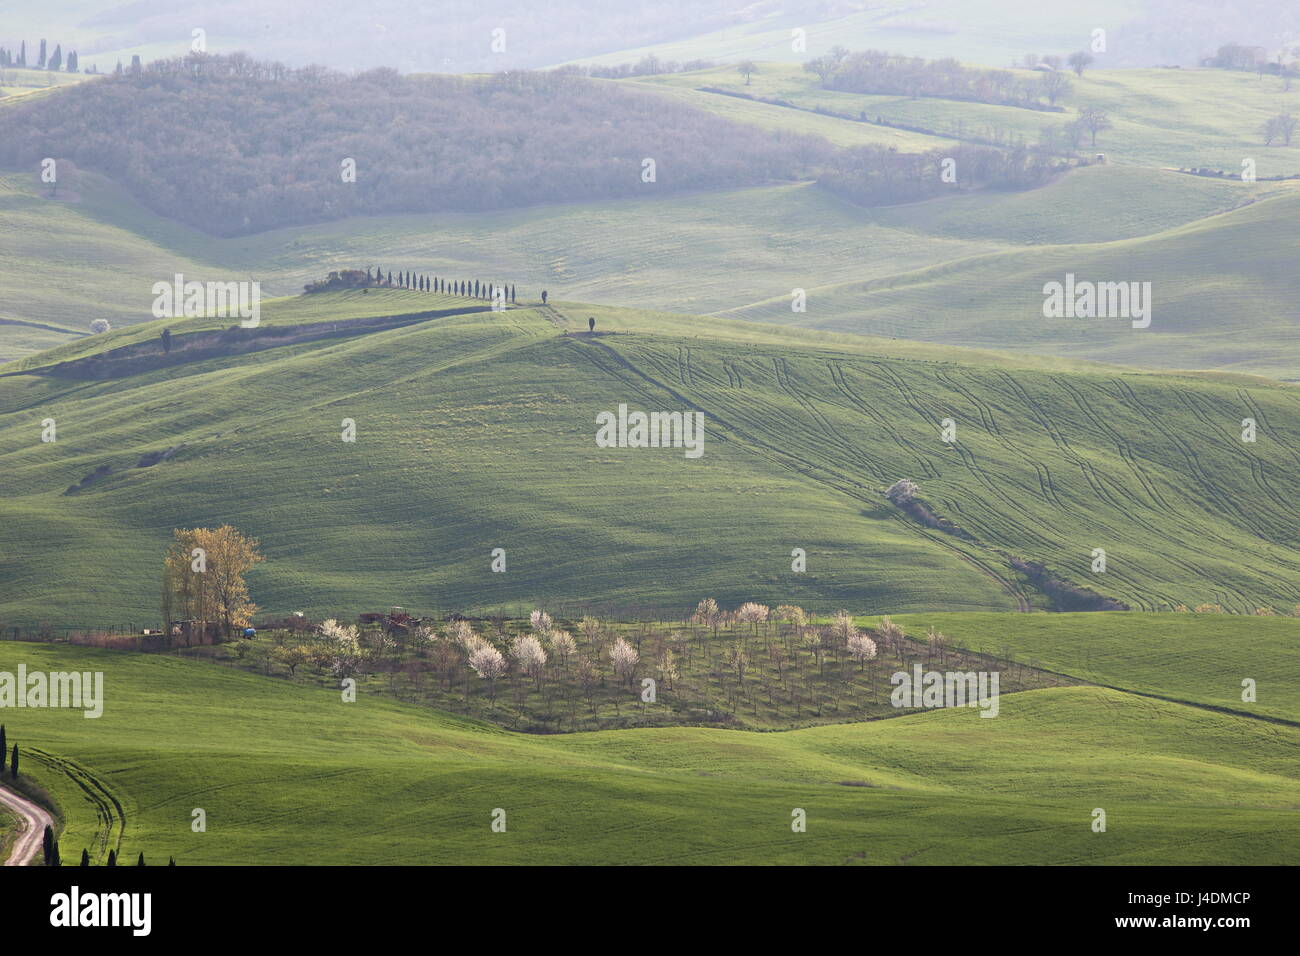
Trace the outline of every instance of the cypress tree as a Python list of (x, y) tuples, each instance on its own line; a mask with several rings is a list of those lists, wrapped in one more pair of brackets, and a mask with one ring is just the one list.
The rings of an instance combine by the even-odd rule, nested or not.
[(169, 867), (173, 867), (176, 865), (174, 859), (174, 857), (169, 857), (169, 861), (168, 865)]
[(46, 65), (46, 40), (41, 38), (39, 49), (39, 53), (37, 65), (37, 69), (44, 69)]
[(5, 728), (3, 724), (0, 724), (0, 769), (2, 769), (2, 756), (7, 749)]
[(141, 851), (136, 865), (139, 867), (142, 867), (146, 865), (144, 855)]
[(17, 779), (19, 774), (19, 757), (18, 746), (15, 742), (12, 749), (12, 753), (10, 770), (12, 778)]
[(171, 342), (171, 335), (170, 330), (165, 328), (161, 333), (162, 346), (163, 346), (165, 354), (170, 352)]
[(110, 849), (107, 862), (107, 867), (116, 867), (117, 864), (116, 859), (116, 854), (115, 850)]
[(387, 284), (391, 286), (393, 279), (391, 271), (387, 272)]
[(87, 849), (83, 848), (83, 851), (81, 857), (80, 866), (87, 867), (90, 865), (89, 855)]
[(61, 866), (61, 855), (58, 843), (59, 842), (55, 841), (52, 848), (52, 860), (50, 865), (57, 867)]
[(52, 828), (47, 824), (44, 829), (42, 841), (42, 847), (44, 864), (47, 866), (51, 865), (53, 854), (53, 848), (54, 842)]
[(513, 283), (510, 288), (510, 300), (512, 304), (515, 302), (515, 287)]
[(18, 66), (24, 68), (26, 67), (26, 62), (25, 39), (20, 44), (20, 51), (19, 55)]

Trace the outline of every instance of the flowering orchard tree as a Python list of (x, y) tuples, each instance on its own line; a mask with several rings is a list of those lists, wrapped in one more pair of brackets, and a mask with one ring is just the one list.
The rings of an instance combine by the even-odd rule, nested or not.
[(722, 616), (721, 612), (717, 603), (713, 598), (705, 598), (698, 603), (697, 608), (692, 617), (692, 621), (712, 628), (715, 632)]
[(530, 615), (530, 625), (535, 632), (543, 634), (548, 633), (552, 627), (552, 619), (549, 614), (544, 611), (539, 609), (534, 609)]
[(575, 640), (569, 632), (564, 630), (558, 630), (551, 633), (551, 647), (555, 656), (559, 658), (561, 665), (567, 668), (569, 658), (576, 653), (577, 647)]
[(611, 662), (617, 675), (630, 685), (633, 681), (639, 660), (639, 654), (625, 639), (620, 636), (615, 641), (610, 651)]
[(770, 609), (764, 605), (752, 602), (747, 602), (739, 607), (735, 613), (735, 620), (740, 623), (751, 623), (756, 631), (758, 624), (765, 624), (770, 616)]
[(538, 638), (533, 635), (523, 635), (516, 639), (512, 647), (512, 654), (522, 670), (539, 681), (547, 658), (546, 654)]
[(877, 654), (877, 645), (869, 636), (860, 631), (855, 630), (847, 637), (847, 650), (851, 657), (859, 662), (860, 668), (869, 660), (874, 659)]
[(495, 704), (495, 692), (496, 680), (506, 671), (506, 662), (501, 652), (478, 637), (480, 643), (470, 652), (468, 664), (477, 673), (479, 677), (488, 681), (492, 703)]

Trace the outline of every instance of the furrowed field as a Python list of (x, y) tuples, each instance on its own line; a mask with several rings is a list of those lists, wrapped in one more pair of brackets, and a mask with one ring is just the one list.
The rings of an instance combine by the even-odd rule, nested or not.
[[(111, 624), (152, 620), (159, 558), (172, 529), (229, 522), (259, 540), (268, 559), (250, 578), (259, 604), (277, 614), (299, 609), (315, 616), (393, 605), (447, 612), (539, 604), (659, 609), (678, 617), (702, 593), (732, 605), (744, 600), (902, 612), (932, 607), (937, 592), (949, 609), (994, 610), (1052, 604), (1011, 562), (1041, 562), (1053, 576), (1143, 610), (1214, 604), (1235, 612), (1292, 611), (1299, 600), (1295, 538), (1297, 396), (1260, 380), (1127, 373), (1120, 369), (1001, 357), (625, 310), (566, 305), (415, 319), (402, 327), (187, 363), (181, 346), (166, 367), (99, 382), (27, 373), (0, 377), (0, 459), (8, 478), (0, 569), (11, 583), (0, 612), (17, 623)], [(622, 404), (646, 410), (699, 409), (705, 414), (705, 454), (689, 460), (681, 449), (597, 448), (595, 417)], [(324, 317), (333, 296), (340, 320), (391, 295), (394, 315), (410, 315), (446, 297), (378, 290), (289, 301), (285, 315)], [(882, 492), (900, 477), (918, 481), (922, 498), (953, 532), (926, 527), (885, 500)], [(1240, 441), (1240, 422), (1249, 415), (1260, 423), (1257, 443)], [(489, 571), (494, 547), (508, 552), (508, 573)], [(100, 338), (105, 349), (141, 335), (127, 329)], [(794, 548), (807, 551), (807, 573), (791, 571)], [(1105, 574), (1090, 571), (1096, 547), (1108, 552)], [(946, 417), (958, 425), (956, 443), (939, 440)], [(57, 442), (40, 441), (45, 419), (57, 421)], [(357, 442), (340, 440), (345, 417), (356, 422)], [(170, 449), (174, 456), (149, 468), (139, 459)], [(269, 336), (281, 304), (266, 308)]]

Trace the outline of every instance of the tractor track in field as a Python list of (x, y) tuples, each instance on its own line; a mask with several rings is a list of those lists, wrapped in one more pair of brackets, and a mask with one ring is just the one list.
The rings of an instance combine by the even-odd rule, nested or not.
[(1168, 504), (1160, 494), (1149, 474), (1142, 468), (1133, 452), (1129, 442), (1106, 422), (1083, 393), (1063, 378), (1057, 380), (1057, 384), (1067, 392), (1080, 410), (1097, 431), (1115, 444), (1119, 454), (1147, 495), (1159, 507), (1168, 508)]
[[(1242, 401), (1251, 412), (1257, 424), (1262, 425), (1264, 429), (1276, 438), (1276, 434), (1263, 409), (1256, 402), (1246, 389), (1238, 389), (1238, 395)], [(1280, 446), (1289, 453), (1296, 463), (1298, 471), (1300, 469), (1300, 444), (1285, 441), (1278, 439)]]
[(1029, 395), (1015, 379), (1003, 370), (997, 369), (996, 373), (1000, 375), (1012, 391), (1020, 400), (1033, 418), (1047, 433), (1062, 455), (1079, 467), (1082, 474), (1099, 501), (1106, 503), (1125, 519), (1158, 535), (1163, 533), (1131, 511), (1128, 505), (1118, 499), (1106, 486), (1105, 480), (1092, 463), (1077, 453), (1049, 417), (1041, 413)]
[(969, 401), (976, 410), (980, 417), (982, 426), (988, 434), (1004, 438), (991, 407), (962, 384), (958, 383), (952, 376), (943, 369), (938, 369), (935, 376), (949, 388)]
[(1174, 388), (1173, 394), (1207, 429), (1218, 436), (1225, 444), (1225, 448), (1233, 448), (1239, 444), (1251, 470), (1252, 479), (1257, 488), (1288, 516), (1292, 518), (1300, 517), (1293, 508), (1268, 482), (1264, 472), (1264, 461), (1250, 451), (1244, 442), (1238, 440), (1216, 420), (1202, 408), (1198, 399), (1188, 392)]
[(917, 464), (922, 479), (937, 479), (941, 475), (925, 453), (913, 443), (903, 437), (880, 411), (862, 398), (848, 382), (841, 362), (828, 361), (827, 366), (836, 389), (848, 399), (854, 409), (872, 419), (889, 437), (892, 441), (911, 456)]
[[(800, 391), (793, 381), (788, 363), (782, 356), (773, 357), (773, 367), (777, 385), (806, 412), (823, 434), (833, 443), (833, 447), (845, 449), (853, 447), (853, 443), (816, 406), (814, 401)], [(877, 481), (889, 481), (882, 463), (869, 458), (859, 450), (857, 456), (865, 470)]]
[[(1111, 380), (1118, 390), (1120, 399), (1136, 412), (1142, 413), (1141, 403), (1129, 383), (1120, 377)], [(1250, 611), (1254, 605), (1239, 591), (1229, 588), (1218, 593), (1218, 603), (1228, 606), (1236, 605)], [(1211, 576), (1202, 568), (1186, 560), (1166, 554), (1165, 558), (1171, 565), (1191, 574), (1194, 578), (1208, 580)], [(1177, 439), (1169, 435), (1171, 441), (1189, 462), (1189, 467), (1194, 465), (1199, 469), (1199, 460), (1194, 460), (1194, 453)], [(1213, 428), (1219, 425), (1190, 403), (1185, 403), (1189, 409), (1203, 423)], [(1270, 572), (1264, 575), (1282, 587), (1284, 592), (1289, 588), (1295, 593), (1293, 586), (1284, 579)], [(1236, 550), (1240, 545), (1217, 536), (1212, 539), (1227, 549)], [(1252, 410), (1258, 411), (1248, 394), (1238, 389), (1238, 394)], [(1208, 476), (1194, 475), (1204, 491)], [(1176, 603), (1166, 596), (1157, 595), (1172, 607)], [(1231, 435), (1225, 431), (1224, 436), (1231, 442)], [(1256, 421), (1264, 421), (1261, 411)]]
[(678, 372), (679, 384), (684, 386), (691, 387), (695, 385), (690, 366), (690, 351), (689, 347), (679, 345), (677, 349)]
[(120, 800), (110, 787), (92, 772), (68, 759), (31, 747), (27, 754), (43, 766), (67, 777), (78, 786), (86, 800), (94, 807), (97, 823), (97, 829), (93, 847), (88, 848), (93, 860), (104, 860), (109, 850), (120, 851), (127, 820), (125, 811)]
[[(713, 413), (705, 413), (756, 453), (776, 464), (825, 485), (860, 502), (873, 505), (879, 504), (879, 490), (866, 486), (852, 477), (822, 466), (811, 466)], [(999, 573), (983, 559), (978, 559), (946, 540), (944, 535), (932, 533), (901, 514), (892, 517), (914, 533), (919, 534), (955, 554), (960, 559), (996, 582), (999, 588), (1016, 602), (1020, 611), (1026, 612), (1032, 609), (1018, 585), (1012, 580)], [(619, 377), (593, 356), (592, 351), (605, 355), (617, 365), (643, 381), (645, 386), (665, 392), (689, 408), (703, 412), (697, 403), (669, 385), (658, 381), (634, 365), (612, 347), (593, 339), (574, 340), (600, 371)]]
[(1003, 433), (997, 423), (991, 406), (969, 389), (958, 382), (944, 370), (939, 370), (936, 374), (941, 382), (971, 403), (976, 409), (985, 430), (990, 436), (998, 438), (1007, 447), (1035, 469), (1042, 498), (1060, 508), (1065, 507), (1056, 490), (1048, 465), (1034, 457), (1018, 443)]

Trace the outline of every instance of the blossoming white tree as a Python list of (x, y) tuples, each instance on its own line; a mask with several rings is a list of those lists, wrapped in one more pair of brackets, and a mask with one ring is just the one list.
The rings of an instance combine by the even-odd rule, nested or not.
[(539, 609), (534, 609), (530, 615), (530, 625), (535, 632), (542, 634), (549, 633), (552, 628), (552, 619), (548, 613)]
[(767, 606), (753, 602), (747, 602), (739, 607), (735, 613), (735, 620), (740, 623), (750, 623), (756, 631), (758, 625), (767, 623), (770, 615), (770, 610)]
[(536, 636), (530, 634), (517, 637), (512, 646), (512, 655), (522, 670), (540, 682), (541, 674), (547, 659), (546, 654), (540, 642)]
[(716, 600), (712, 598), (705, 598), (698, 603), (697, 608), (692, 617), (692, 621), (710, 627), (716, 636), (716, 631), (722, 615)]
[(847, 649), (851, 657), (859, 662), (860, 670), (867, 660), (875, 659), (877, 653), (877, 646), (874, 640), (861, 631), (854, 630), (847, 638)]
[(620, 636), (615, 641), (610, 651), (611, 662), (617, 675), (630, 685), (634, 678), (639, 659), (639, 654), (625, 639)]
[(353, 676), (360, 668), (364, 659), (357, 628), (350, 625), (344, 625), (333, 619), (329, 619), (320, 626), (320, 633), (327, 643), (327, 659), (332, 673), (337, 677), (346, 678)]
[(564, 630), (558, 630), (551, 633), (551, 647), (553, 652), (559, 659), (562, 667), (567, 668), (569, 659), (576, 651), (577, 646), (575, 640), (569, 632)]
[(488, 681), (492, 703), (495, 704), (495, 690), (496, 680), (506, 671), (506, 662), (502, 654), (496, 648), (479, 638), (479, 644), (469, 654), (469, 665), (477, 673), (479, 677)]

